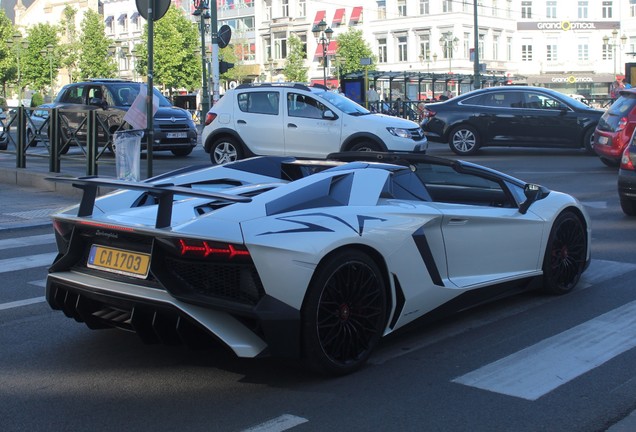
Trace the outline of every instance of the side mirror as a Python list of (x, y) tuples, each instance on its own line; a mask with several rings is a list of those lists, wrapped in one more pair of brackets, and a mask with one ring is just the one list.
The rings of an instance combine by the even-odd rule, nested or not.
[(526, 199), (519, 207), (519, 212), (522, 214), (526, 214), (529, 208), (533, 203), (547, 195), (548, 191), (541, 186), (534, 184), (526, 184), (524, 188), (524, 194)]
[(89, 101), (89, 105), (96, 106), (101, 107), (99, 108), (105, 109), (108, 107), (108, 103), (102, 99), (98, 98), (91, 98)]
[(323, 113), (322, 118), (325, 119), (329, 120), (333, 120), (337, 119), (337, 117), (335, 113), (333, 111), (329, 110), (325, 110)]

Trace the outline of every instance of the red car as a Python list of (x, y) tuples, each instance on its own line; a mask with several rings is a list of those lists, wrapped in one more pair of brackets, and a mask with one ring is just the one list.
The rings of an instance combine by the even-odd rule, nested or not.
[(628, 145), (636, 124), (636, 88), (621, 90), (619, 98), (611, 105), (603, 115), (597, 125), (594, 136), (594, 149), (600, 158), (602, 162), (611, 167), (618, 167), (624, 150)]

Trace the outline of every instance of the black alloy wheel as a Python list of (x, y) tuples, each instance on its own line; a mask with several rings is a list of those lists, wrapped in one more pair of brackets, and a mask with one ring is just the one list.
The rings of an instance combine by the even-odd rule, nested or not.
[(355, 250), (345, 250), (336, 253), (320, 265), (310, 285), (302, 312), (303, 322), (303, 342), (305, 359), (313, 369), (333, 375), (343, 375), (355, 371), (365, 363), (381, 337), (386, 323), (386, 290), (384, 278), (376, 263), (365, 253)]
[(572, 290), (578, 282), (585, 267), (585, 262), (587, 251), (587, 233), (580, 218), (571, 211), (565, 211), (558, 216), (554, 223), (549, 237), (543, 264), (544, 282), (544, 291), (553, 294), (564, 294)]

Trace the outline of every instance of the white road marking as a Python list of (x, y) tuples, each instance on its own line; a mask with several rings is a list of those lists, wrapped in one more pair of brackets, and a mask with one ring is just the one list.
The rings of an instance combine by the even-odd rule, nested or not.
[(39, 303), (46, 301), (45, 297), (41, 296), (43, 297), (38, 297), (34, 298), (11, 302), (0, 304), (0, 310), (5, 310), (20, 307), (29, 305)]
[(244, 432), (279, 432), (284, 431), (301, 424), (308, 422), (308, 420), (304, 418), (288, 414), (285, 414), (273, 419), (259, 425), (244, 430)]
[(47, 253), (27, 256), (12, 258), (0, 260), (0, 273), (21, 270), (38, 267), (49, 266), (57, 255), (55, 251), (54, 253)]
[(30, 285), (32, 285), (40, 287), (46, 287), (46, 279), (40, 279), (42, 280), (31, 281), (27, 283)]
[(30, 236), (28, 237), (12, 238), (0, 240), (0, 250), (21, 247), (55, 243), (55, 238), (54, 234), (44, 234), (42, 235)]
[[(555, 298), (547, 295), (534, 298), (501, 310), (496, 313), (485, 314), (476, 314), (464, 318), (459, 322), (451, 322), (437, 328), (433, 326), (428, 327), (424, 338), (421, 333), (415, 332), (411, 335), (402, 336), (400, 345), (391, 345), (387, 348), (380, 347), (372, 356), (368, 362), (375, 365), (380, 365), (392, 360), (425, 348), (438, 342), (476, 329), (511, 316), (517, 315), (551, 301)], [(582, 276), (575, 290), (579, 291), (589, 288), (594, 285), (629, 272), (636, 270), (636, 264), (602, 260), (592, 260), (590, 266)]]
[(607, 201), (581, 201), (582, 204), (587, 207), (600, 209), (604, 209), (608, 208)]
[(597, 317), (573, 328), (453, 380), (453, 382), (490, 391), (530, 400), (535, 400), (577, 377), (599, 366), (618, 355), (636, 346), (636, 300)]

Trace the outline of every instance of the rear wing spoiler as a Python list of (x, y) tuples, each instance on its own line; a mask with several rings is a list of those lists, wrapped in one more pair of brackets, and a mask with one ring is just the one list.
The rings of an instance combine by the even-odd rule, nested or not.
[(187, 187), (177, 186), (171, 183), (159, 184), (154, 184), (143, 182), (134, 182), (100, 177), (91, 176), (87, 177), (49, 177), (45, 180), (63, 183), (71, 183), (73, 187), (84, 190), (78, 211), (77, 217), (88, 217), (92, 216), (99, 186), (111, 188), (142, 191), (156, 198), (158, 202), (158, 207), (155, 228), (163, 228), (171, 226), (172, 206), (175, 195), (182, 195), (192, 197), (243, 203), (250, 202), (252, 198), (222, 193), (198, 190)]

